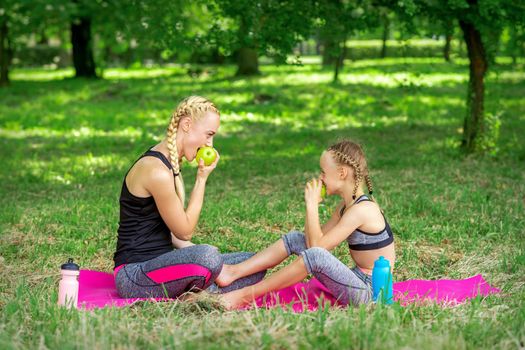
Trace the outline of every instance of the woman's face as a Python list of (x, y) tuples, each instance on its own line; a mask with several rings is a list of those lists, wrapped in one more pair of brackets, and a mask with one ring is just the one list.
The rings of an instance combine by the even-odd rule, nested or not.
[(329, 195), (334, 194), (339, 189), (340, 183), (340, 173), (338, 165), (335, 161), (330, 151), (324, 151), (320, 159), (320, 164), (321, 172), (320, 177), (321, 181), (325, 184), (327, 193)]
[(213, 147), (213, 138), (217, 131), (220, 125), (220, 119), (218, 114), (210, 111), (206, 113), (203, 117), (197, 120), (191, 120), (189, 127), (184, 139), (184, 157), (189, 161), (195, 159), (198, 148), (205, 146)]

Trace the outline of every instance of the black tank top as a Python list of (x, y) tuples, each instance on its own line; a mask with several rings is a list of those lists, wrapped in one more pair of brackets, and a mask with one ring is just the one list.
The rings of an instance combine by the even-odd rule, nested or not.
[[(115, 268), (123, 264), (146, 261), (173, 250), (171, 238), (170, 230), (163, 220), (159, 212), (153, 197), (138, 197), (131, 194), (126, 184), (126, 173), (123, 183), (119, 202), (120, 204), (120, 218), (118, 232), (117, 248), (114, 256)], [(153, 151), (150, 149), (141, 156), (135, 163), (142, 158), (146, 156), (151, 156), (160, 159), (171, 171), (172, 167), (168, 160), (161, 152)]]

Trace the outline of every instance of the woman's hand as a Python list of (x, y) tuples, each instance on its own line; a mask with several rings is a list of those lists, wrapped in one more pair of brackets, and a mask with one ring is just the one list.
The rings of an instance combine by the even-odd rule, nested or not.
[(217, 155), (217, 156), (214, 162), (208, 166), (205, 165), (203, 159), (200, 159), (199, 161), (197, 174), (197, 178), (203, 179), (206, 180), (211, 173), (215, 168), (220, 158), (219, 152), (215, 151)]
[(322, 185), (322, 181), (318, 179), (313, 179), (307, 183), (305, 187), (305, 201), (307, 205), (316, 205), (316, 206), (322, 201), (321, 192)]

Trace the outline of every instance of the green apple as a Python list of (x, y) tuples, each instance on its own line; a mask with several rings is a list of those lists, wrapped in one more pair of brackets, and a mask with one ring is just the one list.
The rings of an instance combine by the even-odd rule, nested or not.
[(196, 159), (199, 164), (201, 158), (202, 159), (204, 160), (204, 164), (207, 166), (211, 165), (215, 160), (217, 156), (217, 152), (216, 151), (213, 147), (206, 146), (198, 149), (197, 156), (196, 154)]
[(321, 197), (324, 198), (326, 197), (326, 188), (325, 184), (322, 184), (321, 193)]

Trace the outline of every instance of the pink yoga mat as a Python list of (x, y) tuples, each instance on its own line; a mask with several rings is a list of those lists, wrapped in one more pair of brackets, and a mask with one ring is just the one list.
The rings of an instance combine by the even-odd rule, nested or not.
[[(499, 289), (490, 286), (480, 274), (466, 279), (456, 280), (443, 279), (431, 281), (427, 280), (411, 280), (394, 283), (394, 299), (398, 301), (403, 305), (416, 302), (434, 302), (446, 304), (457, 304), (476, 297), (499, 293)], [(113, 274), (99, 271), (81, 270), (79, 278), (79, 289), (78, 306), (87, 309), (100, 308), (108, 306), (120, 307), (132, 304), (141, 300), (160, 300), (165, 301), (170, 299), (156, 299), (140, 298), (130, 299), (120, 298), (116, 290)], [(314, 278), (307, 282), (298, 283), (290, 287), (282, 289), (259, 298), (256, 302), (257, 307), (274, 307), (278, 305), (291, 308), (296, 312), (301, 312), (307, 310), (316, 310), (319, 304), (318, 299), (322, 296), (324, 300), (334, 306), (339, 306), (336, 300), (324, 286)]]

